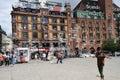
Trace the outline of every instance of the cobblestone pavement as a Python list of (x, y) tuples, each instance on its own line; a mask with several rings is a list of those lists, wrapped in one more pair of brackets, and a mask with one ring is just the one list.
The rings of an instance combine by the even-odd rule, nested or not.
[[(0, 65), (0, 80), (100, 80), (100, 78), (95, 76), (99, 74), (97, 68), (96, 63), (96, 59), (90, 58), (68, 58), (63, 60), (63, 64), (55, 64), (56, 60), (53, 61), (53, 63), (48, 62), (50, 61), (33, 60), (28, 63), (18, 64), (17, 64), (13, 66), (12, 65), (8, 67), (3, 66), (1, 67)], [(105, 80), (120, 80), (120, 57), (114, 57), (111, 59), (106, 59), (105, 64), (104, 70)]]

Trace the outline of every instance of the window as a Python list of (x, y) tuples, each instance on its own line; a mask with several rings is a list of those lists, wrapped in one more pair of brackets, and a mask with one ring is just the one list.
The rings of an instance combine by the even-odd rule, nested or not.
[(100, 34), (97, 34), (96, 37), (98, 41), (100, 38)]
[(48, 33), (44, 33), (44, 39), (47, 39), (48, 37)]
[(89, 27), (89, 33), (93, 33), (92, 27)]
[(14, 14), (12, 17), (12, 21), (16, 21), (16, 16)]
[(112, 22), (108, 22), (108, 27), (111, 27), (112, 26)]
[(37, 17), (36, 16), (32, 16), (32, 21), (37, 21)]
[(16, 24), (12, 24), (12, 28), (15, 29), (16, 29)]
[(52, 18), (52, 22), (55, 23), (57, 23), (57, 19), (56, 18)]
[(37, 32), (33, 32), (33, 38), (38, 38), (38, 33)]
[(53, 33), (53, 38), (57, 38), (57, 33)]
[(102, 26), (104, 29), (106, 25), (104, 22)]
[(48, 18), (43, 17), (42, 19), (42, 23), (48, 23)]
[(99, 28), (97, 26), (96, 31), (97, 32), (99, 32)]
[(95, 42), (92, 40), (90, 40), (90, 44), (93, 44)]
[(65, 26), (60, 26), (60, 30), (62, 31), (65, 31)]
[(23, 32), (23, 38), (28, 38), (28, 33), (27, 32)]
[(64, 19), (60, 19), (60, 23), (64, 23)]
[(83, 20), (81, 23), (82, 28), (83, 27), (85, 27), (85, 22)]
[(97, 21), (96, 26), (97, 27), (99, 27), (99, 23)]
[(28, 21), (28, 17), (26, 16), (22, 16), (22, 21)]
[(86, 44), (86, 41), (84, 40), (82, 40), (82, 44)]
[(82, 33), (85, 33), (85, 27), (82, 27)]
[(89, 23), (88, 27), (92, 27), (92, 22), (89, 22)]
[(82, 35), (82, 39), (86, 39), (86, 34), (84, 32)]
[(26, 24), (22, 24), (22, 28), (23, 30), (27, 30), (28, 29), (28, 25)]
[(61, 36), (61, 38), (65, 38), (65, 33), (62, 33)]
[(42, 26), (43, 30), (48, 30), (48, 26), (46, 25), (44, 25)]
[(93, 34), (90, 34), (89, 38), (93, 40)]
[(32, 27), (33, 30), (37, 30), (37, 25), (35, 24), (33, 24)]
[(53, 30), (57, 30), (57, 26), (53, 25), (52, 28)]

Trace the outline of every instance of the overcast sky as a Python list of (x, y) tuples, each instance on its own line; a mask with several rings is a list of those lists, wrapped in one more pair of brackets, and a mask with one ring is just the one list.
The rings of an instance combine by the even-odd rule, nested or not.
[[(14, 4), (14, 3), (19, 1), (17, 0), (1, 0), (0, 3), (0, 25), (1, 25), (3, 30), (8, 34), (11, 34), (11, 29), (12, 31), (11, 24), (11, 15), (10, 15), (12, 8), (12, 4)], [(50, 0), (48, 1), (62, 2), (62, 3), (66, 2), (70, 2), (73, 8), (82, 0)], [(113, 0), (113, 2), (117, 4), (119, 7), (120, 5), (120, 0)]]

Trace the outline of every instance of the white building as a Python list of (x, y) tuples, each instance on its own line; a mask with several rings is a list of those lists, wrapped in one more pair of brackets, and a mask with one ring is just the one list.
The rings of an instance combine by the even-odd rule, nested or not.
[(11, 38), (6, 35), (7, 34), (2, 34), (2, 49), (3, 53), (5, 51), (11, 51), (12, 49), (12, 43), (13, 43)]

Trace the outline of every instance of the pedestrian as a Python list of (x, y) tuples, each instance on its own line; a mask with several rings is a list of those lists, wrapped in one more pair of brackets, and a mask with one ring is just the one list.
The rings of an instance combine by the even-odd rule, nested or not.
[(16, 56), (14, 52), (12, 55), (12, 64), (14, 65), (16, 62)]
[(62, 53), (60, 51), (57, 55), (57, 65), (60, 60), (61, 65), (62, 63)]
[(9, 66), (9, 52), (7, 52), (4, 54), (5, 60), (5, 66)]
[(67, 58), (68, 54), (67, 50), (65, 50), (65, 58)]
[(4, 65), (3, 64), (3, 59), (4, 61), (3, 55), (4, 54), (0, 53), (0, 66)]
[(45, 52), (46, 56), (46, 60), (48, 61), (48, 58), (47, 60), (49, 51), (46, 50)]
[(45, 50), (42, 55), (43, 59), (43, 61), (46, 61), (46, 55)]
[(95, 53), (95, 57), (94, 55), (93, 58), (97, 58), (97, 62), (98, 72), (99, 70), (101, 80), (104, 80), (103, 68), (105, 63), (104, 59), (107, 58), (111, 59), (111, 57), (106, 55), (105, 56), (105, 52), (104, 54), (102, 50), (100, 46), (99, 48), (98, 46), (96, 54)]
[(9, 63), (12, 64), (13, 52), (10, 52), (9, 57)]

